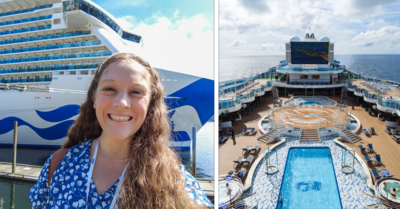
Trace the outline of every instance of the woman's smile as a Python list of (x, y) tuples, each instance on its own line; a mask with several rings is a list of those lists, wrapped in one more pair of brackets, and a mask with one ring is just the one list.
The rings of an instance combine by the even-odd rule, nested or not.
[(119, 122), (127, 122), (132, 120), (132, 117), (131, 116), (117, 115), (112, 114), (108, 114), (109, 118), (114, 121)]

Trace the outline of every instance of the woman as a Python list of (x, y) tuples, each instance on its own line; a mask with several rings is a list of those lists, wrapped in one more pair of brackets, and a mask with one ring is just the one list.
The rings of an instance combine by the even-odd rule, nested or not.
[(177, 155), (168, 147), (171, 131), (170, 124), (164, 99), (164, 91), (158, 75), (154, 69), (145, 61), (139, 57), (129, 53), (117, 53), (106, 59), (96, 74), (89, 88), (87, 98), (81, 107), (80, 114), (68, 133), (68, 140), (63, 144), (62, 148), (49, 158), (43, 167), (38, 181), (30, 191), (30, 199), (34, 208), (53, 208), (57, 205), (60, 209), (67, 206), (74, 208), (196, 208), (200, 205), (213, 207), (198, 186), (197, 182), (179, 165)]

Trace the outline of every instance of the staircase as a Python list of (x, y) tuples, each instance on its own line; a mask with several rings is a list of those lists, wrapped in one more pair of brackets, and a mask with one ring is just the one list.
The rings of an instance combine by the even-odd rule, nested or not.
[(317, 130), (318, 129), (302, 129), (301, 137), (300, 138), (300, 142), (320, 142), (320, 139), (319, 134)]
[(354, 134), (353, 132), (349, 131), (346, 129), (342, 129), (343, 132), (347, 137), (348, 138), (350, 139), (352, 143), (354, 143), (360, 140), (362, 140), (362, 138), (358, 135)]
[(258, 136), (258, 140), (267, 144), (268, 144), (269, 139), (273, 137), (278, 131), (279, 130), (275, 128), (275, 129), (259, 137)]

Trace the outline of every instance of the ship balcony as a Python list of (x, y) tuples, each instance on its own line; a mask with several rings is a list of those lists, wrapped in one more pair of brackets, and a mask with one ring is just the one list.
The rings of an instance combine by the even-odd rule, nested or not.
[(354, 91), (354, 95), (361, 97), (363, 97), (365, 92), (364, 93), (364, 89), (357, 89)]
[(396, 101), (380, 100), (378, 101), (377, 105), (377, 109), (384, 112), (396, 112), (399, 116), (400, 114), (400, 98), (393, 98), (391, 99)]
[(23, 83), (27, 83), (36, 82), (34, 83), (41, 82), (51, 82), (52, 80), (52, 78), (40, 78), (38, 79), (21, 79), (5, 80), (0, 80), (0, 83), (7, 83), (14, 84)]
[(50, 71), (59, 70), (64, 70), (83, 69), (96, 69), (101, 65), (97, 64), (89, 64), (85, 65), (72, 65), (44, 67), (39, 67), (29, 68), (25, 67), (20, 69), (6, 70), (0, 70), (0, 74), (8, 74), (12, 73), (17, 74), (29, 73), (36, 72)]
[(378, 102), (378, 99), (376, 98), (369, 98), (364, 96), (364, 101), (371, 103), (375, 103), (374, 104)]
[(250, 92), (242, 94), (239, 95), (240, 98), (242, 103), (249, 103), (254, 101), (255, 99), (255, 91), (254, 89), (250, 91)]
[(41, 46), (38, 47), (22, 48), (17, 49), (0, 51), (0, 55), (7, 54), (20, 53), (18, 54), (20, 57), (21, 53), (27, 52), (40, 51), (57, 49), (68, 48), (78, 47), (85, 46), (96, 46), (101, 44), (101, 41), (90, 41), (88, 42), (83, 42), (67, 44), (61, 44)]
[(20, 43), (32, 42), (33, 43), (37, 41), (41, 41), (40, 42), (44, 40), (55, 39), (59, 40), (62, 39), (67, 39), (71, 37), (79, 36), (83, 36), (90, 35), (91, 33), (91, 31), (78, 31), (76, 32), (72, 32), (60, 34), (47, 35), (43, 36), (22, 38), (10, 40), (0, 41), (0, 45), (4, 45)]
[(48, 61), (56, 61), (66, 59), (88, 58), (91, 57), (104, 57), (109, 56), (113, 53), (109, 52), (95, 52), (94, 53), (90, 53), (72, 54), (66, 55), (46, 56), (32, 57), (24, 58), (6, 59), (0, 60), (0, 65), (13, 64), (23, 63), (26, 64), (33, 62)]
[(224, 98), (220, 98), (219, 101), (219, 115), (223, 113), (229, 113), (238, 111), (242, 108), (242, 104), (240, 100), (239, 99), (233, 100), (233, 98), (231, 97), (228, 97)]
[(336, 83), (331, 83), (328, 81), (308, 81), (310, 80), (304, 81), (292, 81), (289, 83), (284, 82), (280, 81), (272, 80), (275, 86), (279, 87), (296, 88), (327, 88), (342, 87), (346, 85), (349, 81), (345, 80), (341, 80), (334, 82)]
[(331, 68), (293, 68), (288, 66), (290, 65), (284, 65), (286, 66), (278, 67), (276, 68), (276, 72), (285, 74), (289, 73), (304, 74), (333, 74), (331, 73), (337, 74), (343, 72), (343, 67)]
[(43, 20), (50, 20), (52, 17), (52, 15), (45, 15), (45, 16), (30, 18), (16, 20), (4, 22), (0, 22), (0, 29), (6, 28), (3, 26), (14, 26), (25, 25), (25, 23), (30, 23), (35, 22), (35, 23), (39, 22)]
[(34, 11), (38, 10), (42, 10), (43, 12), (43, 9), (52, 8), (53, 6), (53, 4), (47, 4), (49, 5), (44, 5), (35, 7), (33, 8), (21, 10), (13, 11), (12, 12), (0, 13), (0, 18), (2, 17), (11, 16), (15, 16), (21, 14), (26, 15), (26, 13), (36, 12)]
[(2, 31), (0, 32), (0, 36), (9, 35), (24, 33), (28, 32), (39, 31), (49, 29), (51, 29), (51, 23), (50, 25), (34, 27), (21, 29), (11, 30), (13, 31), (8, 30), (6, 31)]
[(364, 95), (364, 101), (371, 103), (375, 103), (374, 104), (378, 102), (378, 95), (369, 93), (368, 90), (365, 90)]

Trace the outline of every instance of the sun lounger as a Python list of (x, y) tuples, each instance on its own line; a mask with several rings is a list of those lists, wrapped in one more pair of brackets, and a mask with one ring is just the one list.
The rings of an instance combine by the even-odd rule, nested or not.
[(375, 180), (375, 182), (381, 177), (378, 171), (376, 170), (371, 170), (371, 174), (372, 173)]
[(363, 129), (363, 132), (366, 134), (364, 135), (370, 136), (370, 134), (367, 129)]
[(242, 134), (245, 135), (247, 134), (248, 128), (244, 128)]
[(247, 146), (244, 148), (241, 149), (246, 153), (243, 154), (245, 154), (249, 151), (251, 150), (252, 146)]
[(394, 139), (398, 144), (400, 140), (399, 139), (397, 136), (392, 136), (393, 140)]
[(358, 145), (358, 149), (359, 148), (361, 152), (365, 152), (365, 148), (366, 149), (363, 145)]
[(252, 154), (253, 150), (255, 155), (260, 149), (260, 146), (258, 145), (252, 148), (250, 154), (251, 152)]
[(235, 171), (234, 170), (230, 170), (227, 174), (228, 175), (233, 175)]
[(221, 135), (225, 135), (227, 131), (225, 130), (224, 130), (219, 134)]
[(376, 164), (377, 165), (378, 165), (382, 164), (383, 166), (383, 164), (381, 160), (381, 156), (378, 154), (374, 156)]
[(372, 160), (371, 160), (369, 156), (364, 156), (365, 161), (366, 161), (369, 166), (373, 166)]
[(246, 135), (250, 135), (252, 131), (253, 128), (248, 128), (247, 131)]
[(221, 143), (226, 142), (224, 141), (228, 138), (225, 136), (221, 136), (219, 139), (220, 144)]
[(236, 168), (236, 167), (241, 165), (243, 161), (244, 157), (242, 156), (241, 156), (237, 158), (238, 159), (234, 161), (234, 168)]
[(371, 144), (367, 144), (367, 147), (370, 153), (373, 152), (375, 152), (373, 148), (373, 145)]
[(374, 129), (374, 127), (372, 127), (368, 130), (372, 133), (370, 134), (376, 135), (376, 133)]
[(244, 175), (246, 174), (246, 170), (239, 170), (237, 174), (234, 174), (241, 179), (243, 179)]
[(257, 131), (257, 129), (255, 128), (251, 128), (250, 135), (255, 135)]
[(385, 130), (390, 136), (391, 134), (390, 128), (386, 128)]
[(397, 133), (396, 129), (391, 128), (391, 131), (392, 135), (396, 135)]
[(244, 164), (247, 164), (243, 166), (248, 167), (251, 165), (251, 164), (254, 158), (255, 157), (250, 156), (242, 162), (244, 162)]
[(392, 177), (392, 176), (387, 169), (382, 169), (381, 172), (382, 173), (384, 177)]
[(229, 135), (233, 134), (232, 133), (233, 128), (229, 128), (226, 134)]

